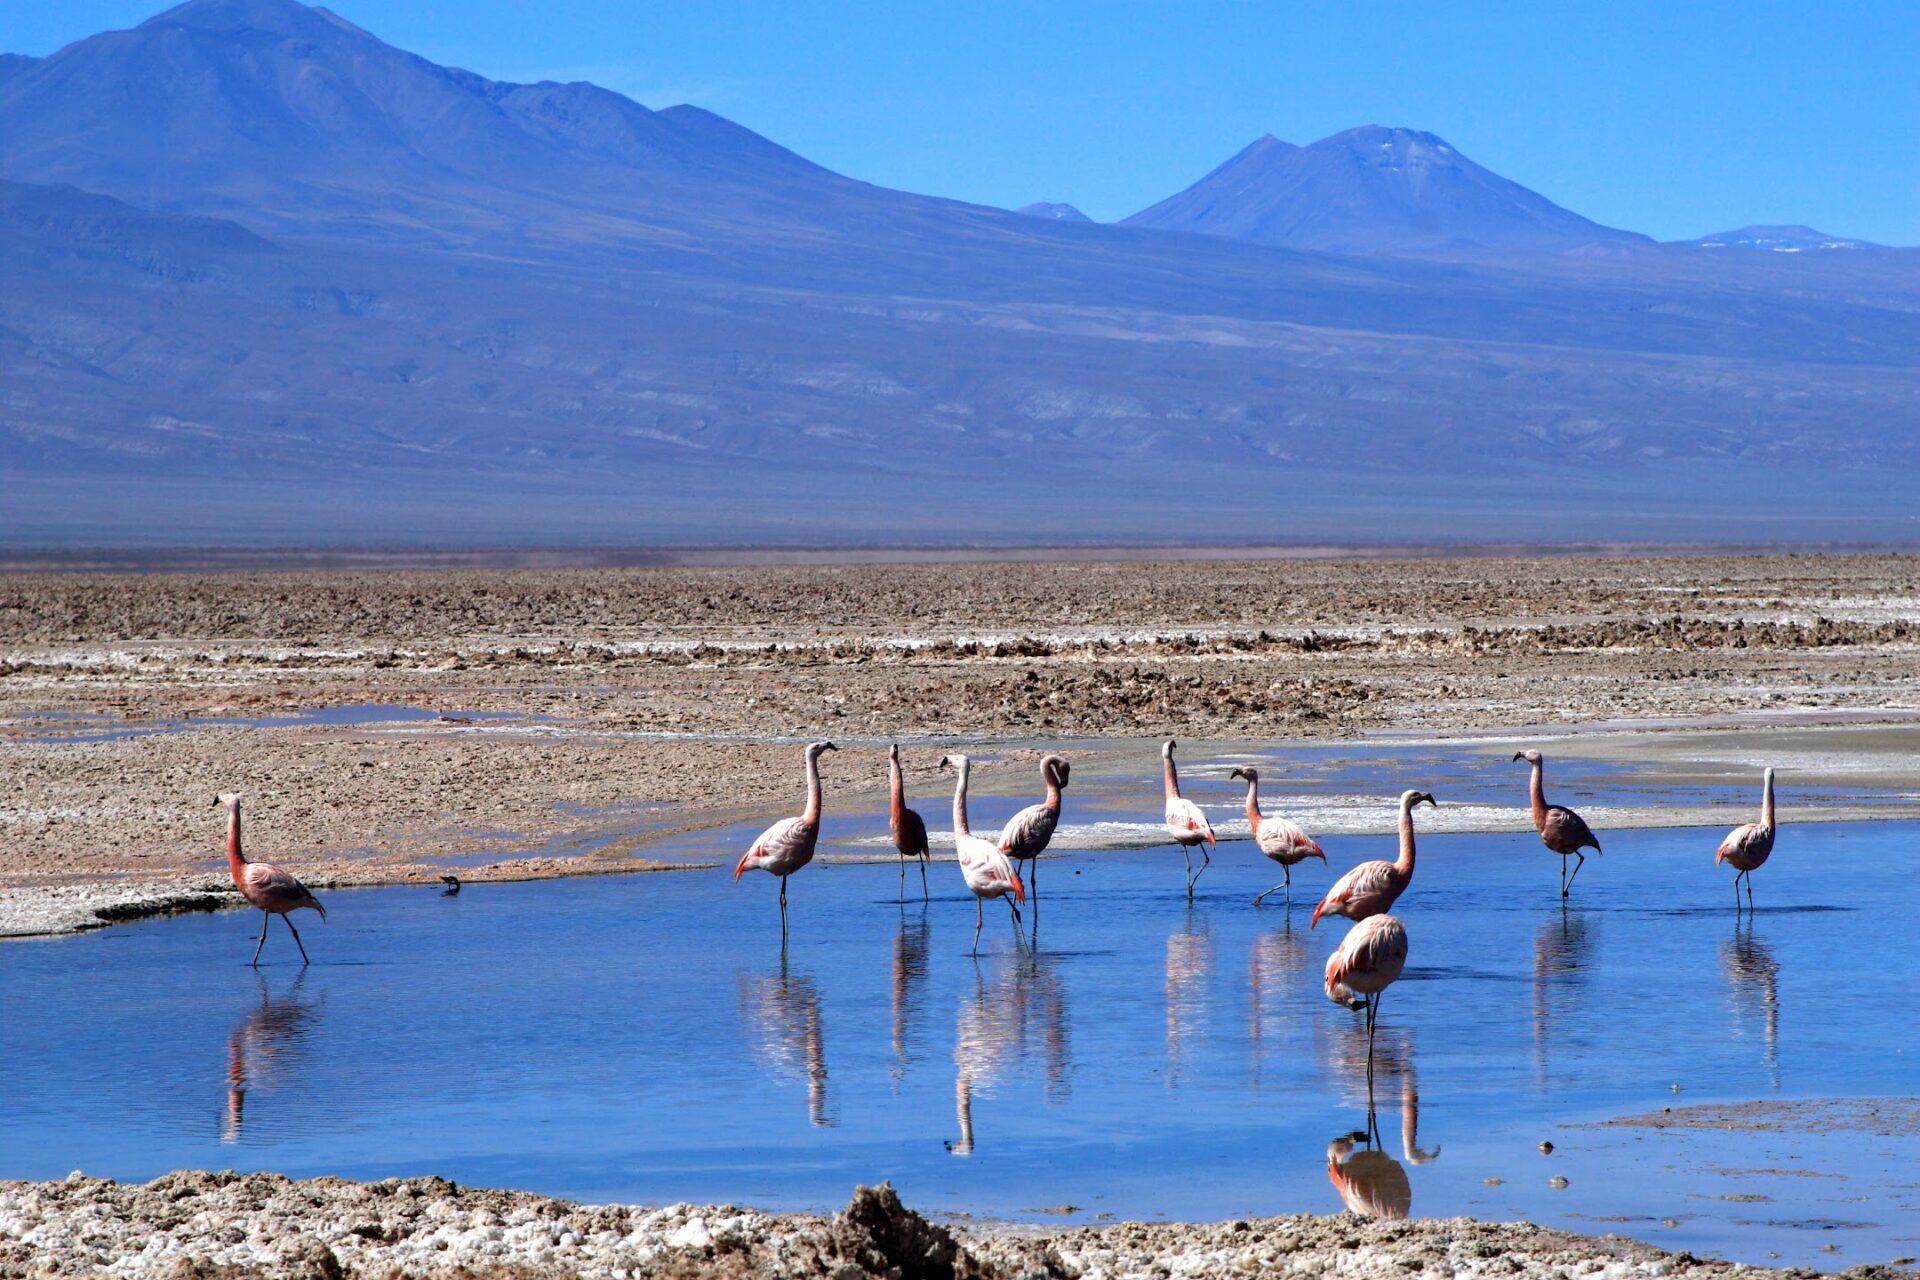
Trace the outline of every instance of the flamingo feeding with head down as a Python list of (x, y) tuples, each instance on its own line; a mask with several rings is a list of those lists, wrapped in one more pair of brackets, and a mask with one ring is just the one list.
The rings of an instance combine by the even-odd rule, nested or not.
[[(954, 835), (957, 859), (967, 886), (976, 898), (976, 927), (973, 950), (977, 956), (978, 939), (983, 925), (983, 901), (989, 898), (1003, 898), (1011, 894), (1016, 901), (1026, 901), (1025, 889), (1011, 862), (994, 841), (971, 835), (966, 812), (967, 793), (971, 762), (965, 754), (942, 757), (940, 767), (954, 767), (957, 776), (953, 804)], [(1014, 901), (1008, 901), (1015, 925), (1020, 923), (1020, 913)]]
[[(1577, 813), (1564, 807), (1546, 804), (1543, 785), (1544, 758), (1538, 750), (1528, 749), (1514, 754), (1513, 761), (1527, 760), (1531, 767), (1529, 793), (1531, 817), (1544, 845), (1562, 857), (1561, 897), (1568, 897), (1573, 880), (1585, 862), (1580, 848), (1589, 846), (1601, 853), (1601, 846), (1588, 825)], [(1578, 859), (1571, 875), (1567, 873), (1566, 858), (1570, 855)]]
[(1399, 821), (1400, 853), (1395, 863), (1378, 860), (1361, 863), (1339, 879), (1316, 907), (1309, 927), (1316, 926), (1321, 915), (1340, 915), (1359, 922), (1386, 913), (1409, 885), (1415, 866), (1415, 839), (1412, 812), (1416, 804), (1424, 802), (1437, 809), (1437, 802), (1431, 793), (1409, 790), (1401, 796)]
[(1724, 862), (1733, 865), (1738, 873), (1734, 881), (1737, 912), (1739, 905), (1739, 888), (1742, 880), (1746, 880), (1748, 908), (1752, 910), (1751, 872), (1764, 864), (1770, 855), (1776, 833), (1774, 787), (1775, 769), (1768, 767), (1764, 770), (1761, 815), (1759, 822), (1744, 824), (1731, 830), (1716, 851), (1716, 866)]
[[(1218, 844), (1207, 818), (1199, 807), (1181, 796), (1173, 753), (1177, 743), (1170, 738), (1163, 746), (1163, 775), (1165, 798), (1164, 818), (1166, 827), (1175, 843), (1182, 847), (1187, 869), (1187, 898), (1192, 902), (1194, 882), (1210, 863), (1210, 855), (1204, 846)], [(1198, 872), (1192, 867), (1190, 850), (1195, 847), (1201, 847), (1204, 862)]]
[(1263, 816), (1259, 808), (1258, 795), (1259, 774), (1255, 768), (1235, 768), (1229, 776), (1244, 779), (1248, 786), (1246, 808), (1255, 843), (1263, 854), (1283, 867), (1284, 878), (1282, 886), (1275, 886), (1255, 897), (1254, 905), (1259, 907), (1265, 896), (1285, 888), (1290, 906), (1290, 874), (1291, 866), (1310, 857), (1318, 857), (1325, 863), (1325, 856), (1319, 845), (1294, 823), (1277, 816)]
[(788, 935), (787, 878), (813, 860), (820, 827), (822, 799), (818, 760), (822, 751), (837, 750), (832, 742), (814, 742), (805, 747), (806, 802), (803, 814), (779, 821), (762, 833), (737, 863), (733, 878), (736, 882), (747, 869), (766, 870), (780, 879), (779, 899), (783, 945)]
[(1356, 996), (1365, 997), (1369, 1073), (1371, 1077), (1378, 1010), (1384, 990), (1401, 975), (1408, 952), (1407, 934), (1400, 920), (1390, 915), (1374, 915), (1356, 924), (1328, 960), (1325, 969), (1325, 994), (1333, 1002), (1357, 1008)]
[(217, 796), (215, 805), (227, 808), (228, 820), (226, 848), (230, 874), (237, 889), (250, 904), (263, 912), (262, 930), (251, 964), (257, 967), (272, 916), (278, 915), (292, 932), (305, 964), (310, 962), (301, 940), (289, 917), (292, 911), (305, 908), (315, 909), (325, 921), (326, 909), (295, 876), (270, 864), (249, 862), (242, 853), (241, 816), (241, 797), (234, 792)]
[(1035, 896), (1037, 921), (1037, 858), (1048, 846), (1057, 827), (1061, 811), (1062, 791), (1068, 784), (1070, 765), (1064, 757), (1052, 753), (1041, 760), (1041, 769), (1046, 790), (1043, 802), (1024, 808), (1011, 817), (1001, 830), (998, 842), (998, 850), (1016, 862), (1029, 862), (1027, 884)]
[(923, 901), (928, 897), (926, 865), (930, 855), (930, 850), (925, 822), (917, 812), (907, 807), (905, 801), (903, 772), (900, 762), (898, 745), (889, 748), (890, 794), (890, 830), (894, 844), (900, 856), (900, 896), (904, 901), (904, 870), (907, 857), (918, 857), (923, 884)]

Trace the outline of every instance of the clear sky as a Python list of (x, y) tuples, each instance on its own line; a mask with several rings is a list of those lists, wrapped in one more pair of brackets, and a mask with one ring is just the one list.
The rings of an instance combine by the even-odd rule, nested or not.
[[(1808, 223), (1829, 232), (1920, 245), (1920, 0), (1861, 0), (1823, 5), (1752, 0), (1580, 4), (1294, 0), (1142, 3), (1137, 0), (927, 3), (910, 0), (541, 0), (333, 0), (329, 7), (393, 44), (500, 79), (589, 79), (656, 107), (687, 101), (715, 110), (841, 173), (888, 186), (1011, 207), (1039, 199), (1070, 201), (1100, 221), (1122, 217), (1180, 189), (1263, 132), (1301, 143), (1367, 122), (1429, 129), (1481, 163), (1599, 221), (1672, 240), (1751, 223)], [(0, 0), (0, 50), (41, 54), (100, 29), (133, 25), (164, 6), (141, 0)]]

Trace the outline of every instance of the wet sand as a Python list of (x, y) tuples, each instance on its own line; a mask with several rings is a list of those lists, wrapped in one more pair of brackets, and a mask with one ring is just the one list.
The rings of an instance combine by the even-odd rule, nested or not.
[[(215, 791), (247, 795), (250, 851), (324, 885), (537, 876), (655, 869), (646, 850), (673, 834), (797, 809), (796, 742), (827, 736), (843, 747), (827, 764), (829, 811), (883, 804), (885, 742), (902, 741), (917, 794), (945, 794), (932, 765), (955, 742), (993, 748), (977, 779), (982, 790), (1024, 787), (1039, 742), (1070, 744), (1078, 769), (1131, 768), (1166, 734), (1209, 741), (1313, 741), (1375, 734), (1587, 733), (1657, 716), (1671, 729), (1707, 717), (1725, 726), (1705, 754), (1743, 760), (1755, 735), (1792, 722), (1813, 756), (1851, 753), (1861, 785), (1897, 789), (1920, 714), (1920, 556), (1227, 561), (155, 574), (0, 575), (0, 850), (0, 934), (68, 929), (124, 913), (206, 906), (224, 892)], [(297, 713), (368, 703), (440, 717), (325, 724)]]
[[(1335, 1275), (1380, 1280), (1410, 1275), (1558, 1280), (1571, 1275), (1678, 1280), (1817, 1274), (1777, 1271), (1672, 1253), (1616, 1236), (1586, 1237), (1531, 1226), (1458, 1220), (1376, 1221), (1354, 1215), (1246, 1219), (1208, 1224), (1127, 1223), (1073, 1229), (943, 1226), (902, 1207), (890, 1188), (857, 1190), (847, 1209), (830, 1218), (771, 1214), (729, 1206), (589, 1207), (522, 1193), (461, 1188), (437, 1178), (359, 1184), (332, 1178), (295, 1182), (273, 1175), (176, 1173), (140, 1187), (75, 1176), (55, 1183), (0, 1183), (0, 1277), (52, 1276), (102, 1270), (125, 1276), (282, 1277), (655, 1277), (1048, 1277), (1104, 1278), (1250, 1274)], [(1884, 1266), (1862, 1266), (1844, 1273), (1867, 1280), (1904, 1274)]]

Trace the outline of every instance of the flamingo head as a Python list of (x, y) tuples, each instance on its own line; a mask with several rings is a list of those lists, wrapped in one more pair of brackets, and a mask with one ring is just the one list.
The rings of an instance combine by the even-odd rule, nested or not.
[(238, 811), (240, 805), (241, 797), (240, 793), (221, 793), (216, 796), (214, 801), (215, 807), (225, 807), (230, 813)]
[(1047, 755), (1042, 762), (1043, 775), (1055, 788), (1066, 789), (1070, 774), (1070, 764), (1065, 758), (1057, 755)]
[(1404, 812), (1411, 812), (1414, 807), (1421, 803), (1425, 803), (1437, 809), (1437, 801), (1431, 793), (1414, 790), (1408, 790), (1401, 796), (1401, 807)]
[(1174, 739), (1169, 739), (1163, 744), (1162, 753), (1164, 758), (1171, 758), (1177, 744)]
[(1526, 749), (1515, 754), (1511, 759), (1515, 762), (1524, 760), (1528, 763), (1538, 765), (1542, 760), (1541, 753), (1536, 749)]
[(951, 768), (957, 772), (965, 769), (969, 758), (963, 754), (956, 754), (942, 757), (936, 767), (942, 769)]
[(806, 749), (806, 755), (809, 760), (816, 760), (822, 752), (838, 750), (832, 742), (824, 741), (809, 744)]
[(1230, 778), (1240, 778), (1244, 780), (1250, 785), (1256, 784), (1258, 780), (1258, 770), (1250, 767), (1234, 768), (1230, 774)]
[(1773, 766), (1769, 766), (1764, 769), (1763, 778), (1763, 783), (1771, 784), (1775, 777), (1775, 770)]
[(889, 748), (889, 757), (890, 761), (897, 763), (899, 759), (899, 749), (897, 744), (892, 744)]

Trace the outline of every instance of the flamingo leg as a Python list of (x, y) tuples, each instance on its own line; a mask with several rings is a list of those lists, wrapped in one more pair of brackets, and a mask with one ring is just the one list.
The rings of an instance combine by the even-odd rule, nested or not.
[(1283, 870), (1285, 878), (1282, 885), (1274, 886), (1268, 890), (1264, 891), (1254, 899), (1254, 905), (1259, 906), (1264, 898), (1274, 892), (1279, 891), (1284, 888), (1287, 892), (1287, 900), (1290, 911), (1290, 867), (1283, 865)]
[(929, 898), (927, 880), (927, 871), (926, 869), (927, 859), (924, 855), (920, 860), (920, 868), (923, 884), (923, 903), (927, 902)]
[(904, 887), (905, 881), (904, 876), (905, 860), (905, 856), (904, 852), (899, 852), (899, 901), (904, 902)]
[(978, 943), (983, 924), (983, 910), (982, 899), (976, 894), (976, 929), (974, 937), (972, 954), (977, 957)]
[(787, 899), (787, 877), (783, 875), (780, 879), (779, 903), (781, 915), (783, 947), (787, 939), (789, 926), (788, 922)]
[(1022, 917), (1017, 905), (1010, 895), (1005, 899), (1009, 907), (1012, 921), (1017, 925), (1021, 922)]
[(1187, 900), (1191, 903), (1193, 896), (1193, 886), (1194, 874), (1191, 862), (1191, 848), (1183, 843), (1181, 846), (1186, 867)]
[(270, 923), (270, 916), (263, 910), (262, 921), (262, 932), (257, 943), (256, 950), (250, 963), (254, 967), (258, 968), (258, 962), (267, 933), (267, 927)]
[(310, 960), (304, 950), (304, 946), (299, 936), (296, 928), (292, 925), (290, 916), (282, 913), (281, 918), (292, 933), (302, 956), (303, 964), (310, 964)]
[[(1572, 883), (1577, 877), (1579, 870), (1584, 866), (1584, 856), (1579, 850), (1575, 850), (1572, 855), (1577, 860), (1572, 873), (1567, 878), (1561, 894), (1563, 898), (1569, 896)], [(1563, 856), (1563, 868), (1564, 866), (1564, 854)]]
[(1737, 917), (1741, 908), (1741, 879), (1745, 872), (1737, 872), (1733, 884)]

